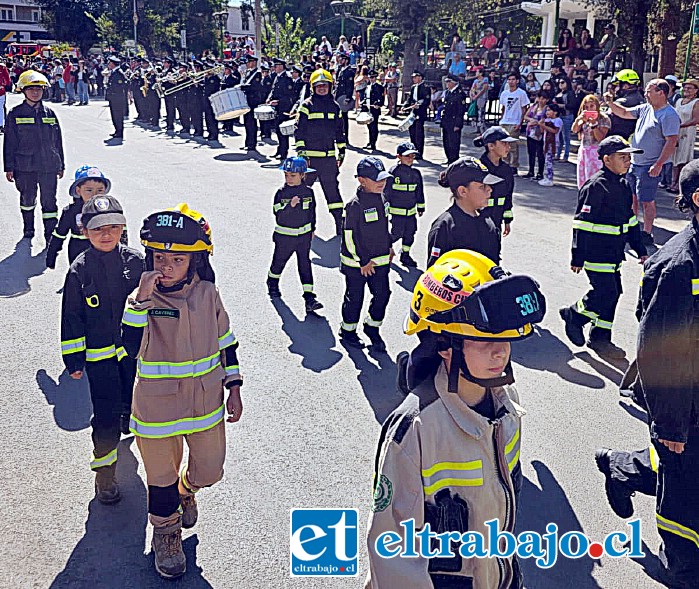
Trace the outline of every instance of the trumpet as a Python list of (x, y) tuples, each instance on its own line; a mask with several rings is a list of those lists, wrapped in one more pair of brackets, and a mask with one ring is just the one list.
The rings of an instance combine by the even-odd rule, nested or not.
[(174, 86), (163, 91), (163, 95), (166, 96), (198, 84), (202, 82), (207, 76), (214, 75), (219, 75), (223, 73), (223, 66), (219, 64), (209, 69), (193, 73), (188, 73), (186, 79)]

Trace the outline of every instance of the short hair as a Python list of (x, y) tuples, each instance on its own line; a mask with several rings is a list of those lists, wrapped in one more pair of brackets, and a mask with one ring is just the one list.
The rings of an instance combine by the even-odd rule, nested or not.
[(652, 82), (658, 89), (664, 93), (666, 97), (669, 95), (670, 91), (670, 87), (669, 83), (665, 80), (661, 79), (657, 79)]
[(510, 77), (515, 77), (515, 78), (518, 82), (521, 78), (520, 73), (516, 71), (512, 70), (514, 71), (510, 71), (507, 75), (508, 80), (509, 78)]

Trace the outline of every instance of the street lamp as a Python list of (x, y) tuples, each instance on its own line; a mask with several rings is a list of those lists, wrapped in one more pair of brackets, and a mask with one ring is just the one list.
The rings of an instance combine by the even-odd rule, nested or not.
[(344, 35), (344, 23), (347, 16), (351, 14), (351, 9), (355, 4), (355, 0), (333, 0), (330, 4), (336, 17), (340, 17), (341, 21), (341, 35)]
[(224, 24), (228, 18), (228, 11), (226, 10), (224, 11), (216, 12), (211, 15), (217, 22), (219, 27), (220, 47), (220, 58), (223, 59), (224, 57), (224, 39), (223, 41)]

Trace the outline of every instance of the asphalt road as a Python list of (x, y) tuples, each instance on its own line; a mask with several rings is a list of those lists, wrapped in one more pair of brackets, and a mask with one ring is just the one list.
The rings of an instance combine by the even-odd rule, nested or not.
[[(17, 194), (12, 184), (0, 184), (3, 212), (0, 218), (0, 345), (4, 363), (0, 378), (1, 452), (0, 587), (104, 588), (205, 587), (228, 588), (359, 587), (366, 572), (366, 551), (361, 541), (370, 504), (373, 457), (381, 420), (402, 400), (394, 390), (396, 354), (416, 344), (400, 330), (418, 272), (393, 265), (392, 294), (384, 331), (389, 354), (348, 353), (337, 341), (343, 281), (338, 269), (338, 248), (319, 188), (319, 230), (312, 249), (318, 297), (326, 305), (320, 317), (305, 317), (296, 269), (290, 266), (281, 280), (284, 300), (271, 304), (264, 283), (272, 252), (272, 196), (284, 178), (271, 157), (250, 158), (241, 150), (242, 136), (224, 137), (219, 149), (127, 125), (123, 146), (105, 146), (103, 140), (112, 129), (102, 101), (83, 107), (55, 106), (64, 131), (68, 174), (59, 185), (59, 206), (67, 204), (71, 172), (86, 162), (99, 167), (113, 180), (113, 191), (125, 207), (133, 246), (142, 219), (153, 210), (185, 201), (208, 217), (213, 229), (217, 281), (241, 345), (245, 411), (241, 423), (229, 426), (226, 474), (222, 483), (199, 493), (200, 522), (183, 536), (189, 565), (185, 578), (172, 584), (161, 581), (152, 569), (143, 467), (130, 436), (120, 443), (118, 473), (124, 500), (110, 508), (93, 500), (93, 477), (88, 466), (90, 451), (90, 400), (85, 380), (74, 383), (63, 370), (59, 344), (60, 293), (67, 260), (64, 248), (56, 271), (44, 270), (42, 237), (23, 241)], [(555, 521), (562, 531), (579, 530), (598, 540), (623, 525), (606, 504), (602, 477), (593, 463), (597, 446), (636, 449), (648, 444), (642, 413), (619, 398), (617, 387), (625, 365), (612, 365), (583, 349), (571, 349), (556, 310), (582, 296), (587, 281), (568, 270), (571, 217), (575, 207), (574, 164), (559, 164), (553, 189), (520, 178), (516, 184), (514, 230), (504, 241), (503, 266), (537, 277), (548, 300), (549, 313), (534, 338), (513, 347), (517, 384), (525, 409), (521, 455), (525, 482), (518, 517), (519, 529), (543, 531), (547, 522)], [(360, 573), (357, 579), (294, 579), (289, 576), (289, 511), (298, 507), (355, 507), (360, 513)], [(659, 586), (645, 573), (658, 567), (652, 498), (634, 499), (648, 555), (643, 561), (562, 559), (549, 571), (523, 562), (528, 588), (608, 589)], [(427, 213), (421, 220), (413, 256), (424, 264), (427, 231), (432, 220), (448, 205), (449, 193), (435, 182), (444, 158), (437, 135), (428, 134), (427, 161), (419, 164), (426, 181)], [(615, 340), (633, 355), (636, 327), (633, 312), (641, 268), (630, 256), (623, 269), (624, 290), (615, 325)], [(658, 236), (663, 242), (685, 222), (670, 206), (670, 195), (661, 194)], [(355, 190), (354, 167), (364, 152), (351, 148), (340, 177), (345, 200)], [(388, 165), (397, 144), (408, 135), (386, 126), (379, 139), (380, 155)], [(366, 144), (366, 131), (351, 123), (350, 138), (354, 145)], [(466, 135), (462, 153), (478, 155)], [(272, 144), (259, 148), (268, 157), (275, 151)]]

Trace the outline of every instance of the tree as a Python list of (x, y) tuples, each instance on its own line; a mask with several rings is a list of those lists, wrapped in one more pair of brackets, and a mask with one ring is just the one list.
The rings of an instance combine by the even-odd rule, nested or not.
[(389, 31), (382, 36), (380, 47), (381, 53), (385, 55), (392, 61), (396, 60), (400, 49), (401, 49), (402, 45), (400, 38), (393, 33)]
[(299, 61), (303, 55), (309, 55), (313, 52), (313, 48), (316, 43), (316, 37), (309, 37), (305, 34), (301, 25), (301, 18), (295, 18), (288, 14), (284, 15), (283, 23), (279, 23), (279, 35), (276, 34), (276, 27), (269, 23), (265, 27), (263, 34), (263, 39), (267, 48), (267, 54), (286, 59), (288, 58)]
[(99, 14), (108, 13), (108, 2), (101, 0), (38, 0), (38, 4), (44, 9), (45, 16), (44, 23), (51, 35), (58, 41), (66, 41), (76, 44), (80, 49), (82, 54), (86, 54), (90, 47), (96, 43), (98, 39), (95, 23), (85, 13)]
[(103, 45), (108, 47), (118, 42), (119, 38), (115, 23), (105, 14), (101, 14), (98, 18), (88, 12), (84, 13), (94, 24), (97, 37)]

